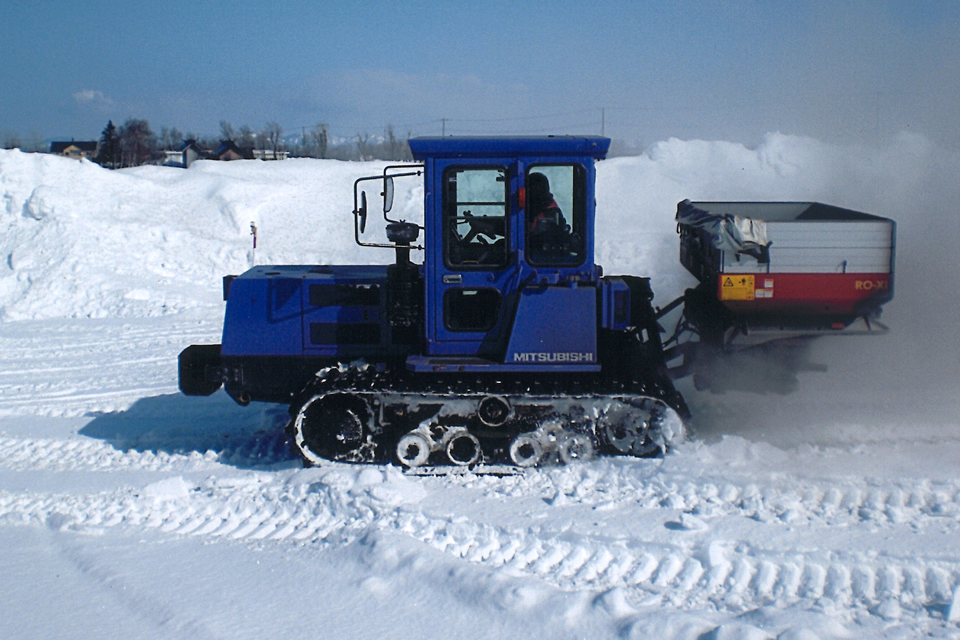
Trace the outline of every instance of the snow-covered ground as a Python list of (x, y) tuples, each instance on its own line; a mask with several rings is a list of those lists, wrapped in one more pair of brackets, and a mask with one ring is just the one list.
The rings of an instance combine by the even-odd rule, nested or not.
[[(840, 147), (773, 133), (755, 150), (727, 142), (665, 140), (638, 157), (605, 160), (598, 167), (598, 256), (607, 273), (650, 274), (661, 305), (692, 283), (678, 264), (673, 215), (679, 199), (816, 200), (895, 218), (898, 222), (896, 297), (883, 315), (892, 332), (880, 337), (822, 339), (809, 354), (814, 365), (791, 395), (707, 394), (682, 386), (694, 413), (690, 439), (661, 460), (605, 459), (506, 477), (408, 478), (395, 468), (328, 464), (305, 471), (287, 452), (282, 406), (237, 407), (224, 394), (190, 399), (176, 392), (176, 355), (187, 344), (218, 341), (222, 310), (220, 277), (258, 263), (358, 263), (390, 261), (390, 252), (353, 245), (351, 182), (380, 171), (382, 164), (321, 161), (197, 163), (188, 170), (148, 167), (111, 172), (90, 163), (0, 150), (0, 585), (5, 593), (0, 638), (284, 638), (441, 637), (798, 639), (960, 637), (960, 345), (956, 336), (960, 282), (953, 256), (959, 237), (960, 156), (907, 133), (882, 148)], [(398, 182), (400, 215), (416, 219), (423, 190)], [(250, 224), (258, 227), (258, 248), (253, 251)]]

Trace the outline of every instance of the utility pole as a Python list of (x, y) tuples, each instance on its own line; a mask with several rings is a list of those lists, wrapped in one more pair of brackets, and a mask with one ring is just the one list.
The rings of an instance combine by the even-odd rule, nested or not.
[(442, 123), (442, 137), (445, 137), (445, 132), (446, 118), (443, 118), (441, 119)]
[(601, 136), (605, 136), (605, 108), (601, 108)]

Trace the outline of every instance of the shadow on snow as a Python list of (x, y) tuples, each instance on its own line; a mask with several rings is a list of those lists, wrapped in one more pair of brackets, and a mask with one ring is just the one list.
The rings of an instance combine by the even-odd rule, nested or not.
[(283, 427), (290, 418), (284, 406), (259, 404), (248, 407), (239, 407), (222, 391), (208, 397), (188, 397), (178, 393), (141, 399), (125, 411), (91, 414), (94, 419), (80, 430), (81, 435), (103, 440), (120, 450), (150, 451), (177, 454), (196, 452), (207, 455), (212, 451), (220, 462), (240, 467), (260, 467), (296, 461)]

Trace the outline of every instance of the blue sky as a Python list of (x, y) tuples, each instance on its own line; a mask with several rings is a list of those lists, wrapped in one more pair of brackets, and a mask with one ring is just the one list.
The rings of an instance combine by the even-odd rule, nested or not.
[(641, 146), (666, 137), (723, 139), (754, 143), (771, 130), (841, 142), (869, 142), (910, 130), (960, 147), (960, 0), (843, 2), (707, 1), (644, 2), (623, 0), (402, 2), (297, 0), (267, 2), (11, 0), (1, 5), (0, 134), (82, 139), (98, 137), (108, 119), (146, 118), (156, 132), (163, 126), (214, 136), (221, 120), (258, 129), (275, 120), (289, 133), (324, 122), (335, 135), (379, 134), (388, 123), (400, 134), (602, 133)]

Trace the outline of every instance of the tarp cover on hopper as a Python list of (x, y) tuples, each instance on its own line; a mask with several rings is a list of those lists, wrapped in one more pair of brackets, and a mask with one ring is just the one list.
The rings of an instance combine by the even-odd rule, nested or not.
[(723, 251), (752, 255), (762, 262), (767, 262), (769, 242), (767, 234), (766, 220), (699, 208), (688, 200), (683, 200), (678, 206), (676, 219), (679, 223), (701, 228), (709, 234), (715, 247)]

